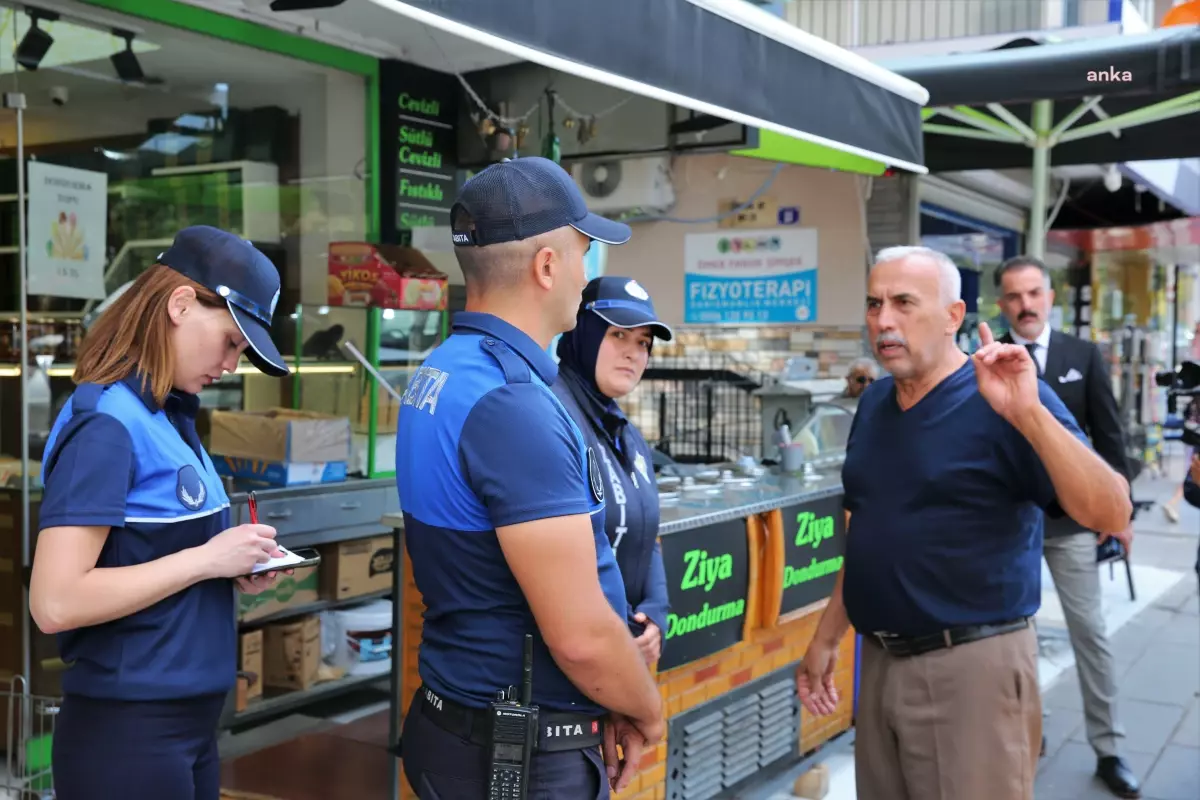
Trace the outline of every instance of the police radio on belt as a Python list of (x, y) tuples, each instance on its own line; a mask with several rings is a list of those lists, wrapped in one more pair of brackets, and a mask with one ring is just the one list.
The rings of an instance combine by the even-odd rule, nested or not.
[(520, 702), (516, 698), (516, 689), (512, 686), (497, 692), (497, 699), (489, 705), (491, 724), (489, 747), (490, 755), (490, 771), (488, 800), (526, 800), (531, 757), (535, 747), (538, 728), (538, 707), (532, 705), (533, 636), (526, 633), (524, 643), (523, 682)]

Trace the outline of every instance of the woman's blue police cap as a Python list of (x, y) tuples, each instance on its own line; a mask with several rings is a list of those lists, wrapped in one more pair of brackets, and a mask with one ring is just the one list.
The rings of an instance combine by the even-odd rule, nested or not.
[(262, 372), (275, 378), (289, 375), (289, 369), (270, 336), (271, 323), (280, 295), (280, 281), (278, 271), (269, 259), (247, 241), (231, 233), (209, 226), (192, 226), (178, 232), (171, 247), (159, 255), (157, 261), (212, 291), (225, 299), (231, 314), (248, 343), (246, 354), (251, 363)]
[(665, 341), (672, 341), (673, 330), (658, 318), (649, 294), (637, 281), (626, 277), (603, 276), (591, 280), (583, 291), (580, 312), (591, 311), (610, 325), (627, 329), (648, 326), (652, 326), (654, 336)]
[(555, 162), (541, 157), (525, 157), (509, 160), (489, 166), (469, 179), (461, 188), (451, 212), (452, 241), (457, 246), (482, 246), (528, 239), (569, 225), (594, 240), (613, 245), (625, 244), (632, 234), (629, 226), (588, 212), (585, 200), (571, 176)]

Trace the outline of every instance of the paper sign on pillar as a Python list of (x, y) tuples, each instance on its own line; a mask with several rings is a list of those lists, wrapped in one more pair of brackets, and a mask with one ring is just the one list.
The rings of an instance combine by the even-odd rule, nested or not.
[(106, 295), (105, 287), (107, 208), (107, 174), (59, 166), (31, 160), (28, 164), (27, 272), (29, 294), (86, 299), (103, 299)]

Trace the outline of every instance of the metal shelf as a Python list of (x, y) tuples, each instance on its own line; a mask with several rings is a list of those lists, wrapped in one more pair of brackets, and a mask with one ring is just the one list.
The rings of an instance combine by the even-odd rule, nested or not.
[(367, 594), (341, 600), (321, 600), (311, 603), (299, 605), (287, 608), (266, 616), (247, 621), (243, 620), (239, 621), (239, 630), (245, 630), (291, 618), (322, 611), (349, 607), (373, 600), (385, 597), (392, 593), (390, 586), (387, 590), (380, 590)]
[(281, 534), (277, 536), (278, 541), (292, 549), (297, 549), (337, 543), (359, 539), (390, 535), (392, 529), (376, 525), (363, 525), (361, 526), (343, 527), (332, 530), (328, 530), (290, 534)]
[(386, 673), (362, 676), (351, 676), (318, 684), (307, 690), (288, 692), (254, 701), (243, 711), (232, 714), (222, 728), (230, 728), (244, 725), (282, 714), (294, 709), (337, 696), (374, 683), (387, 684), (390, 679), (390, 673)]

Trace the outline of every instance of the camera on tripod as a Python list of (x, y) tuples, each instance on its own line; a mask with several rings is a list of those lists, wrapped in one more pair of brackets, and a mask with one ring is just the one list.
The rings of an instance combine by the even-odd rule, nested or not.
[[(1178, 412), (1179, 398), (1188, 398), (1188, 405), (1195, 402), (1195, 398), (1200, 394), (1200, 364), (1190, 361), (1184, 361), (1177, 371), (1160, 371), (1155, 374), (1155, 384), (1167, 389), (1167, 413), (1175, 416)], [(1185, 445), (1195, 448), (1200, 448), (1200, 423), (1193, 420), (1194, 414), (1183, 413), (1182, 440)]]

